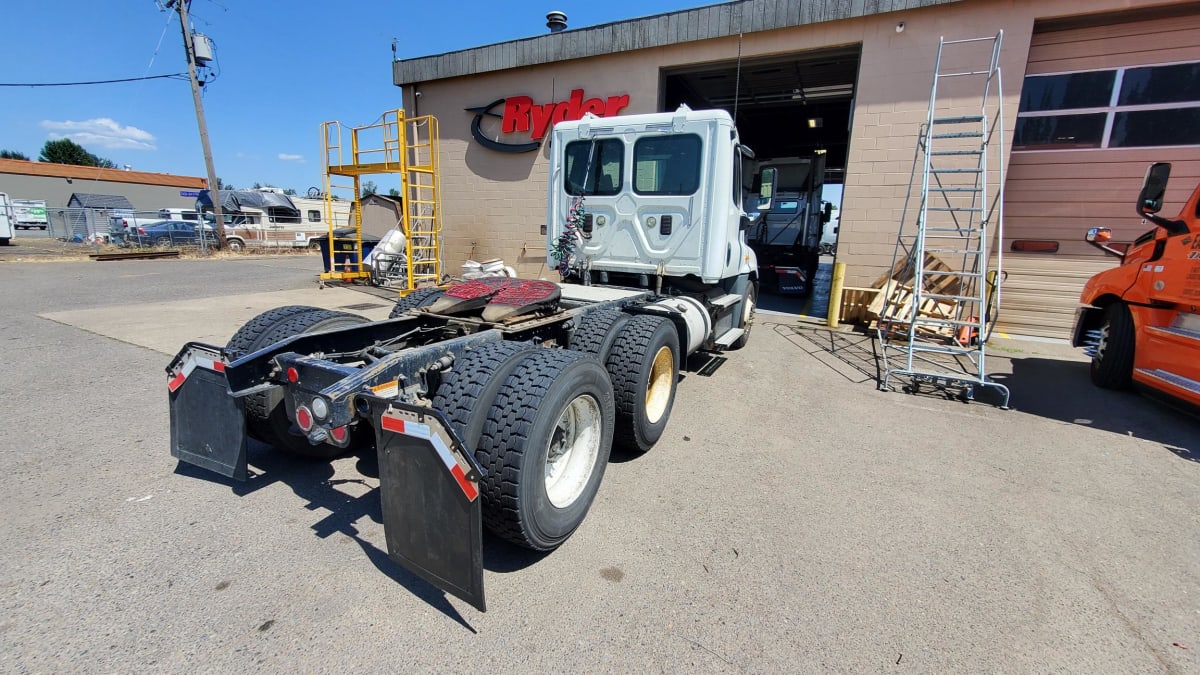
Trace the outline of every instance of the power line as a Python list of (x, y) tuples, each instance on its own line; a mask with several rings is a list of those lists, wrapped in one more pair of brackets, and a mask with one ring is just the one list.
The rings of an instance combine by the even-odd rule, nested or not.
[(174, 74), (159, 75), (96, 81), (71, 82), (51, 83), (0, 83), (0, 87), (49, 87), (93, 85), (119, 83), (160, 79), (168, 79), (183, 80), (187, 79), (187, 73), (176, 73)]

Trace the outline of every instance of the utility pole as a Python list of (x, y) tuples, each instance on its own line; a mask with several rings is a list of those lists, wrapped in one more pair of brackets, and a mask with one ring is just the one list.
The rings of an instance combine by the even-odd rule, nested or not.
[[(210, 194), (213, 205), (213, 210), (219, 246), (223, 248), (227, 247), (227, 242), (222, 211), (219, 187), (213, 161), (199, 85), (196, 73), (194, 43), (189, 29), (188, 8), (189, 0), (169, 0), (164, 4), (168, 8), (174, 8), (178, 12), (183, 36), (187, 63), (201, 143), (205, 160)], [(203, 217), (200, 218), (201, 232), (200, 239), (202, 247), (204, 242), (203, 227)]]

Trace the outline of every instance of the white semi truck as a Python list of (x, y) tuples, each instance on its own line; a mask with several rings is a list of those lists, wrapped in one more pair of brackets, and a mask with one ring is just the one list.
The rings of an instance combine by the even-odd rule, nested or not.
[(430, 583), (483, 609), (482, 526), (519, 545), (540, 551), (556, 548), (580, 526), (600, 486), (612, 446), (645, 453), (660, 439), (670, 419), (679, 373), (693, 352), (744, 346), (753, 320), (758, 268), (744, 233), (770, 206), (776, 170), (752, 175), (753, 159), (726, 112), (681, 110), (671, 113), (585, 119), (560, 123), (552, 131), (546, 235), (550, 267), (557, 270), (560, 282), (489, 276), (448, 287), (417, 290), (398, 301), (388, 320), (371, 322), (362, 316), (302, 306), (280, 307), (248, 321), (223, 347), (189, 342), (166, 367), (171, 419), (171, 452), (177, 459), (245, 480), (247, 436), (294, 455), (323, 458), (373, 446), (378, 457), (383, 516), (389, 555)]

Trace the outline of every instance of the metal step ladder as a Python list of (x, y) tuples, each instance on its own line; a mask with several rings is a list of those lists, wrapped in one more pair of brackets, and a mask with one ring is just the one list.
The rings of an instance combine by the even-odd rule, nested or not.
[(999, 61), (1003, 31), (994, 36), (959, 40), (939, 40), (926, 120), (919, 133), (908, 198), (920, 189), (914, 224), (906, 202), (894, 250), (891, 273), (881, 292), (886, 298), (877, 326), (877, 337), (882, 346), (883, 368), (880, 389), (890, 391), (894, 377), (906, 380), (904, 390), (915, 394), (925, 386), (955, 394), (963, 401), (973, 400), (977, 387), (993, 388), (1002, 396), (1001, 408), (1008, 409), (1009, 389), (987, 377), (986, 346), (995, 322), (1003, 277), (1001, 248), (1003, 220), (1003, 91)]
[[(349, 129), (350, 148), (345, 149), (342, 125), (335, 120), (322, 125), (325, 164), (324, 191), (326, 220), (331, 223), (329, 236), (330, 270), (320, 276), (322, 280), (354, 281), (362, 280), (399, 289), (401, 296), (420, 287), (442, 283), (443, 253), (441, 231), (439, 140), (437, 120), (432, 116), (406, 117), (404, 110), (389, 110), (374, 124)], [(366, 265), (362, 237), (362, 205), (364, 178), (373, 175), (399, 177), (400, 217), (396, 225), (405, 236), (405, 253), (385, 259), (377, 254), (374, 267)], [(332, 203), (339, 200), (352, 200), (353, 205), (349, 235), (335, 236), (332, 216)]]

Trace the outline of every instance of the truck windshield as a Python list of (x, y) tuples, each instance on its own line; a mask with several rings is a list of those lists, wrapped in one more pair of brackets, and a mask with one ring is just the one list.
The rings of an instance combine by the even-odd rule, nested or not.
[(569, 195), (615, 195), (620, 192), (623, 177), (624, 145), (620, 139), (604, 139), (595, 141), (575, 141), (567, 144), (565, 151), (565, 165), (564, 188)]

